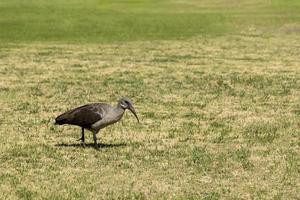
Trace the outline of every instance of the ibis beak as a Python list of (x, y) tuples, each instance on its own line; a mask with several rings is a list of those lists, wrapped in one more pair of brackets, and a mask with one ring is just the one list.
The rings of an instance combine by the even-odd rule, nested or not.
[(131, 104), (128, 109), (133, 113), (136, 118), (139, 124), (139, 120), (134, 108)]

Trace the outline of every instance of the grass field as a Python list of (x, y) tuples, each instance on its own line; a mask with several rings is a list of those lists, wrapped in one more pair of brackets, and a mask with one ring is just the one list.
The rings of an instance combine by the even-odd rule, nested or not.
[(265, 32), (272, 32), (277, 28), (287, 23), (298, 23), (300, 16), (299, 12), (300, 8), (300, 2), (296, 0), (251, 0), (247, 1), (231, 0), (157, 0), (88, 0), (84, 1), (80, 0), (53, 0), (49, 1), (35, 0), (1, 0), (0, 5), (0, 42), (5, 43), (9, 42), (16, 43), (46, 42), (63, 43), (91, 43), (124, 41), (172, 39), (182, 39), (201, 34), (204, 35), (223, 35), (227, 33), (240, 33), (240, 30), (252, 26), (259, 27)]
[[(236, 0), (194, 1), (123, 1), (81, 1), (77, 0), (63, 1), (14, 1), (2, 0), (0, 4), (0, 148), (0, 199), (247, 199), (299, 199), (300, 177), (300, 103), (300, 1), (259, 1), (253, 0), (241, 2)], [(97, 135), (103, 148), (98, 152), (92, 147), (92, 134), (87, 135), (88, 147), (82, 148), (76, 140), (80, 137), (80, 128), (68, 126), (53, 126), (54, 118), (59, 114), (69, 109), (86, 103), (102, 101), (114, 104), (122, 95), (132, 98), (141, 123), (137, 124), (135, 118), (127, 112), (121, 122), (104, 130)]]

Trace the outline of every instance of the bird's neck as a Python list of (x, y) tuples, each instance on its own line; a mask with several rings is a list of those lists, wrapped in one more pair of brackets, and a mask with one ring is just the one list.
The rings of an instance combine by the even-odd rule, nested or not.
[(114, 116), (118, 119), (121, 119), (125, 111), (121, 106), (117, 105), (118, 106), (114, 108), (114, 112), (116, 116)]

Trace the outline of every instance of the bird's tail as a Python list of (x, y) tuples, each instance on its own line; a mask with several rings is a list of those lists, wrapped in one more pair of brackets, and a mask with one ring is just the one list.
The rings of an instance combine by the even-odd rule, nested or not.
[(61, 125), (65, 124), (65, 122), (61, 120), (55, 120), (54, 125)]
[(62, 125), (67, 123), (67, 117), (65, 115), (65, 113), (61, 115), (57, 117), (56, 116), (55, 123), (53, 124), (58, 125)]

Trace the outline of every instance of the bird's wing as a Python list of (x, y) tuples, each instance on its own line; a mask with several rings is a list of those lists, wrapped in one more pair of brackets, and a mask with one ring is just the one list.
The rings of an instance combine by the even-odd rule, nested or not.
[(102, 119), (105, 114), (105, 110), (104, 108), (108, 105), (100, 103), (99, 103), (95, 103), (93, 104), (89, 104), (76, 108), (65, 113), (61, 115), (56, 118), (56, 123), (59, 124), (68, 124), (77, 125), (86, 128), (90, 128), (92, 124)]

